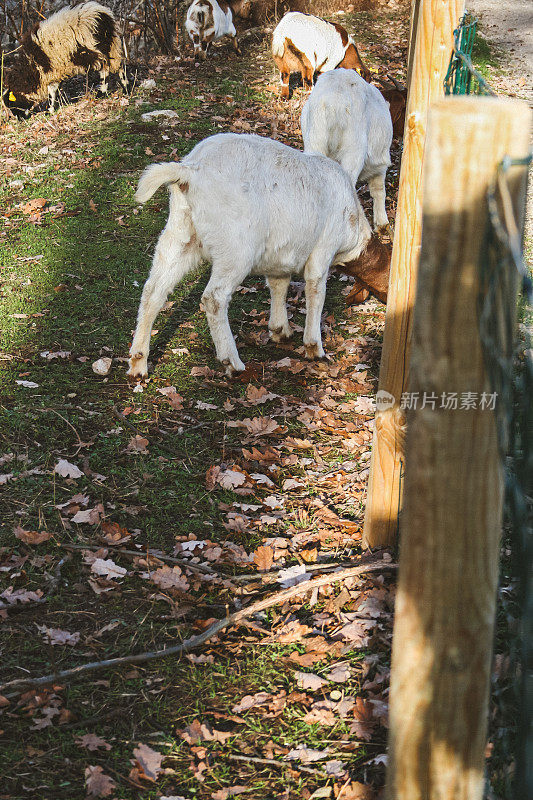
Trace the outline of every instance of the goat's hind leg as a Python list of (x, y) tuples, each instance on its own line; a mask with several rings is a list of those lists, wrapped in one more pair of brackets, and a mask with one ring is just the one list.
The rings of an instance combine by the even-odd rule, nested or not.
[(378, 230), (386, 228), (389, 223), (385, 207), (386, 195), (385, 178), (387, 166), (385, 168), (368, 180), (369, 191), (373, 201), (373, 216), (374, 228)]
[(290, 282), (290, 277), (276, 278), (268, 276), (267, 281), (270, 290), (271, 298), (271, 304), (270, 317), (268, 325), (272, 341), (279, 342), (289, 339), (292, 335), (287, 313), (286, 302), (287, 293)]
[(238, 267), (234, 265), (229, 269), (221, 266), (214, 262), (211, 277), (202, 296), (202, 304), (205, 311), (216, 352), (217, 359), (226, 366), (226, 373), (231, 376), (235, 372), (245, 371), (245, 365), (240, 358), (228, 320), (228, 309), (231, 298), (237, 287), (251, 271), (248, 266)]
[(192, 242), (184, 243), (183, 238), (175, 235), (168, 223), (157, 244), (150, 274), (144, 286), (139, 307), (136, 328), (132, 345), (131, 344), (128, 375), (134, 378), (145, 377), (148, 372), (147, 362), (149, 353), (151, 332), (154, 321), (170, 293), (184, 276), (196, 268), (201, 260), (200, 250)]
[(334, 254), (329, 257), (321, 254), (309, 258), (304, 270), (306, 305), (306, 316), (303, 339), (307, 358), (312, 359), (324, 358), (325, 354), (322, 344), (321, 329), (321, 317), (325, 299), (328, 269)]

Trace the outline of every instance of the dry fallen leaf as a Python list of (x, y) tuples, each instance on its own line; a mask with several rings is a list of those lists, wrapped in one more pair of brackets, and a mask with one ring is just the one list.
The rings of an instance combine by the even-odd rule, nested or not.
[(43, 594), (42, 590), (38, 589), (35, 591), (29, 591), (22, 589), (13, 590), (13, 586), (10, 586), (0, 594), (0, 599), (5, 600), (8, 604), (25, 603), (34, 601), (38, 601), (42, 598)]
[(75, 465), (63, 459), (60, 459), (54, 468), (54, 472), (60, 475), (61, 477), (72, 478), (76, 479), (83, 476), (83, 474), (79, 468)]
[(101, 766), (88, 766), (85, 770), (85, 783), (88, 797), (106, 797), (110, 795), (115, 785), (115, 781), (105, 774)]
[(151, 573), (150, 574), (150, 579), (163, 590), (169, 590), (176, 589), (185, 593), (189, 588), (189, 583), (182, 571), (177, 565), (172, 568), (165, 565)]
[(97, 575), (103, 576), (107, 578), (120, 578), (127, 574), (127, 570), (117, 565), (110, 559), (105, 560), (97, 557), (91, 565), (91, 571)]
[(232, 713), (239, 714), (250, 709), (263, 705), (271, 699), (271, 695), (263, 690), (252, 695), (246, 695), (245, 697), (232, 707)]
[(269, 570), (273, 563), (274, 557), (274, 552), (271, 546), (261, 546), (254, 552), (254, 561), (260, 571), (264, 571)]
[(148, 440), (138, 434), (137, 434), (131, 438), (126, 449), (130, 452), (138, 452), (142, 453), (147, 452)]
[(350, 730), (356, 737), (365, 741), (371, 740), (376, 723), (374, 718), (372, 705), (368, 702), (357, 696), (356, 705), (354, 712), (354, 719), (351, 725)]
[(101, 517), (104, 513), (104, 506), (100, 503), (93, 508), (85, 510), (79, 510), (72, 518), (72, 522), (79, 524), (88, 524), (95, 525), (99, 522)]
[(113, 522), (102, 522), (102, 536), (108, 544), (116, 545), (125, 543), (131, 540), (131, 535), (126, 528), (122, 527), (117, 523)]
[(326, 758), (329, 754), (329, 749), (319, 750), (308, 748), (305, 745), (301, 744), (289, 752), (285, 757), (288, 760), (298, 760), (305, 764), (306, 763), (311, 763)]
[(190, 744), (194, 744), (200, 741), (216, 741), (223, 743), (233, 736), (234, 734), (230, 732), (219, 731), (195, 719), (192, 723), (184, 728), (180, 733), (180, 737)]
[(249, 384), (246, 391), (246, 397), (248, 401), (254, 405), (265, 403), (269, 400), (279, 397), (279, 395), (269, 392), (268, 392), (264, 386), (257, 388), (253, 384)]
[(47, 541), (51, 538), (52, 534), (44, 531), (39, 532), (35, 531), (26, 531), (18, 525), (14, 530), (15, 536), (27, 545), (35, 545)]
[(76, 741), (78, 745), (85, 748), (90, 751), (95, 751), (101, 748), (107, 750), (111, 750), (111, 745), (102, 738), (95, 734), (89, 733), (79, 737)]
[(49, 628), (44, 625), (36, 625), (37, 629), (42, 633), (47, 643), (51, 645), (67, 645), (74, 646), (80, 640), (80, 633), (78, 632), (71, 633), (67, 631), (55, 628)]
[(138, 747), (134, 749), (133, 753), (136, 760), (137, 765), (141, 772), (141, 777), (145, 778), (151, 781), (155, 781), (161, 771), (161, 765), (164, 755), (156, 751), (144, 744), (140, 743)]
[(219, 472), (216, 479), (219, 484), (225, 489), (232, 489), (242, 485), (246, 480), (246, 475), (238, 471), (228, 469)]
[(221, 789), (216, 791), (211, 794), (211, 798), (214, 800), (228, 800), (228, 798), (233, 797), (248, 791), (248, 787), (243, 786), (239, 785), (234, 785), (234, 786)]
[(296, 679), (299, 688), (305, 690), (316, 691), (326, 684), (328, 684), (326, 680), (313, 673), (311, 673), (296, 671), (294, 675)]

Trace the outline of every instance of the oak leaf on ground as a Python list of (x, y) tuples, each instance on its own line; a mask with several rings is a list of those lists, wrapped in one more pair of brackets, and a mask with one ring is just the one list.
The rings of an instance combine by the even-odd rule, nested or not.
[(88, 766), (85, 770), (85, 783), (88, 797), (106, 797), (111, 794), (115, 785), (115, 781), (105, 774), (101, 766), (97, 765), (95, 766)]
[(14, 530), (15, 536), (25, 544), (30, 545), (36, 545), (49, 540), (53, 534), (45, 531), (32, 531), (24, 530), (22, 527), (18, 526)]

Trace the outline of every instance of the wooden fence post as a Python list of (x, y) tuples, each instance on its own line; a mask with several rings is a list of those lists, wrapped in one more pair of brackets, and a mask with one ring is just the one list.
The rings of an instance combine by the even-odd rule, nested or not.
[[(488, 220), (487, 189), (496, 176), (496, 167), (505, 154), (519, 158), (527, 156), (532, 115), (525, 102), (506, 99), (463, 97), (438, 101), (430, 111), (424, 175), (423, 227), (417, 295), (414, 309), (409, 393), (418, 393), (418, 407), (408, 411), (404, 508), (401, 521), (400, 568), (393, 641), (388, 783), (388, 800), (478, 800), (482, 799), (492, 645), (497, 589), (502, 510), (503, 480), (491, 394), (481, 345), (477, 307)], [(511, 185), (515, 207), (524, 214), (527, 169), (515, 167)], [(511, 288), (509, 296), (498, 298), (497, 307), (516, 308), (516, 297)], [(465, 408), (467, 392), (477, 407)], [(453, 407), (452, 392), (457, 394), (457, 411)]]
[[(421, 226), (421, 178), (428, 108), (432, 101), (443, 96), (443, 83), (453, 46), (453, 35), (464, 9), (464, 0), (420, 0), (413, 13), (418, 19), (416, 34), (412, 31), (412, 68), (409, 89), (403, 153), (384, 338), (379, 383), (378, 405), (374, 430), (367, 502), (362, 543), (370, 547), (391, 545), (395, 542), (400, 502), (400, 484), (405, 430), (404, 415), (399, 406), (401, 395), (406, 389), (412, 307), (416, 282)], [(382, 396), (386, 400), (382, 406), (379, 401)], [(389, 406), (386, 399), (394, 397)]]

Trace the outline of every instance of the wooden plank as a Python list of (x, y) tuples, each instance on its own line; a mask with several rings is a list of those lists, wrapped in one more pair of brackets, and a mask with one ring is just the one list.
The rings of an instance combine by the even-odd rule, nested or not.
[[(503, 476), (498, 448), (495, 414), (490, 408), (491, 388), (484, 363), (477, 310), (488, 217), (487, 190), (504, 155), (521, 158), (528, 153), (531, 112), (524, 101), (463, 96), (434, 103), (430, 113), (424, 174), (423, 229), (417, 295), (414, 309), (409, 392), (419, 393), (418, 407), (408, 412), (404, 506), (401, 524), (400, 574), (396, 606), (392, 659), (388, 793), (389, 800), (482, 800), (484, 769), (493, 634), (497, 593), (503, 490)], [(515, 169), (511, 184), (516, 209), (525, 210), (526, 167)], [(499, 298), (496, 307), (515, 313), (517, 277), (511, 267), (507, 293)], [(477, 408), (461, 409), (463, 393), (475, 394)], [(446, 400), (457, 392), (458, 409), (441, 407), (443, 393)], [(482, 393), (486, 395), (488, 407), (483, 408)]]
[(412, 53), (412, 69), (409, 89), (396, 221), (383, 348), (378, 390), (387, 394), (378, 394), (378, 400), (394, 398), (391, 405), (378, 403), (373, 439), (368, 494), (362, 542), (368, 547), (389, 546), (395, 542), (400, 501), (400, 487), (405, 429), (404, 413), (400, 408), (401, 393), (406, 391), (412, 309), (415, 292), (421, 228), (421, 179), (427, 117), (430, 102), (443, 96), (443, 83), (453, 46), (453, 33), (464, 10), (464, 0), (420, 0), (418, 8), (418, 25)]

